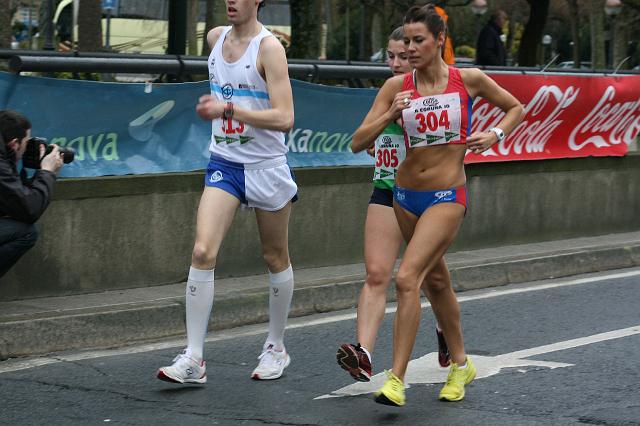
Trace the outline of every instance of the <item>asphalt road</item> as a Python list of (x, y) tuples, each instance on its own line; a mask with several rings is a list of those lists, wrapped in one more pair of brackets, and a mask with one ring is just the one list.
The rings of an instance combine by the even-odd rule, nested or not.
[[(355, 384), (335, 362), (335, 352), (340, 343), (353, 340), (354, 311), (345, 311), (291, 320), (285, 341), (293, 361), (281, 379), (267, 382), (252, 381), (249, 377), (266, 334), (266, 324), (211, 334), (206, 349), (208, 381), (206, 385), (175, 386), (155, 379), (155, 369), (170, 362), (184, 341), (167, 341), (109, 351), (61, 354), (49, 357), (0, 362), (0, 425), (81, 425), (114, 424), (149, 425), (429, 425), (540, 425), (545, 424), (640, 425), (640, 269), (625, 270), (460, 293), (466, 347), (478, 366), (479, 376), (468, 388), (465, 400), (454, 404), (437, 401), (437, 395), (447, 371), (437, 367), (434, 354), (436, 343), (431, 310), (426, 306), (408, 377), (407, 406), (400, 408), (377, 405), (368, 392), (376, 388)], [(392, 311), (385, 318), (373, 358), (375, 374), (391, 366), (391, 325)]]

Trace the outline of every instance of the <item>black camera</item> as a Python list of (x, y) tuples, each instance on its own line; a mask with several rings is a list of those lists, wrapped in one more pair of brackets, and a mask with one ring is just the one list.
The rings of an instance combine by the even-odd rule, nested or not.
[[(27, 146), (22, 158), (23, 167), (34, 169), (40, 169), (41, 165), (40, 148), (41, 144), (45, 146), (45, 153), (43, 157), (49, 154), (53, 150), (53, 146), (47, 144), (47, 139), (36, 137), (32, 137), (27, 142)], [(63, 162), (66, 164), (70, 163), (74, 160), (75, 152), (72, 148), (59, 147), (59, 151), (63, 156)]]

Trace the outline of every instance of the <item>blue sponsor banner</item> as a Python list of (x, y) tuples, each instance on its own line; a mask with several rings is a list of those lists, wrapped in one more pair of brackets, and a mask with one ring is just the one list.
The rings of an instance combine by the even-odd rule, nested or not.
[[(209, 92), (209, 82), (171, 84), (105, 83), (20, 76), (0, 72), (0, 108), (14, 109), (26, 115), (33, 123), (33, 135), (47, 138), (49, 142), (76, 149), (76, 160), (62, 169), (62, 177), (73, 177), (179, 172), (205, 169), (208, 160), (208, 149), (211, 132), (211, 124), (200, 119), (195, 112), (195, 106), (199, 97)], [(372, 165), (374, 160), (365, 153), (353, 154), (350, 150), (352, 134), (365, 116), (375, 97), (377, 90), (330, 87), (292, 80), (296, 116), (294, 128), (286, 137), (289, 150), (289, 162), (292, 167), (313, 167), (351, 165)]]

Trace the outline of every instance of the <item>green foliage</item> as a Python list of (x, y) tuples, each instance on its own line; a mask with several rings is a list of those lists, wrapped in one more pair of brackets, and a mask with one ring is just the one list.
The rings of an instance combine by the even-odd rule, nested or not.
[(359, 34), (360, 30), (359, 26), (361, 19), (361, 11), (359, 7), (350, 7), (348, 16), (347, 14), (347, 7), (342, 7), (338, 10), (339, 14), (334, 19), (334, 24), (332, 31), (329, 35), (327, 55), (329, 59), (337, 59), (346, 60), (347, 22), (348, 18), (349, 38), (349, 60), (355, 60), (359, 55)]
[(455, 56), (458, 57), (462, 57), (475, 58), (476, 53), (476, 49), (470, 46), (466, 45), (462, 45), (455, 47), (454, 52), (455, 50)]
[(524, 23), (516, 22), (513, 37), (513, 43), (510, 50), (509, 55), (514, 58), (517, 58), (518, 53), (520, 46), (525, 27)]
[[(88, 73), (84, 72), (82, 73), (62, 72), (46, 73), (33, 73), (30, 75), (36, 75), (46, 77), (50, 77), (58, 79), (75, 80), (102, 81), (102, 77), (100, 73)], [(26, 73), (23, 73), (24, 76)]]

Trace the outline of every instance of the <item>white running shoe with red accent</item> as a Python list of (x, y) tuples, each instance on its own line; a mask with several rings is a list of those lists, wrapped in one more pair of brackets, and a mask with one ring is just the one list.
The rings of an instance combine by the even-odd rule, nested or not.
[(284, 347), (282, 351), (276, 351), (270, 343), (263, 351), (259, 357), (259, 363), (252, 373), (251, 378), (257, 380), (269, 380), (276, 379), (282, 376), (284, 370), (290, 363), (290, 358)]
[(203, 361), (199, 362), (186, 354), (186, 351), (184, 351), (175, 357), (171, 366), (161, 367), (157, 373), (157, 378), (164, 381), (183, 384), (188, 383), (203, 384), (207, 382), (206, 371), (206, 363)]

